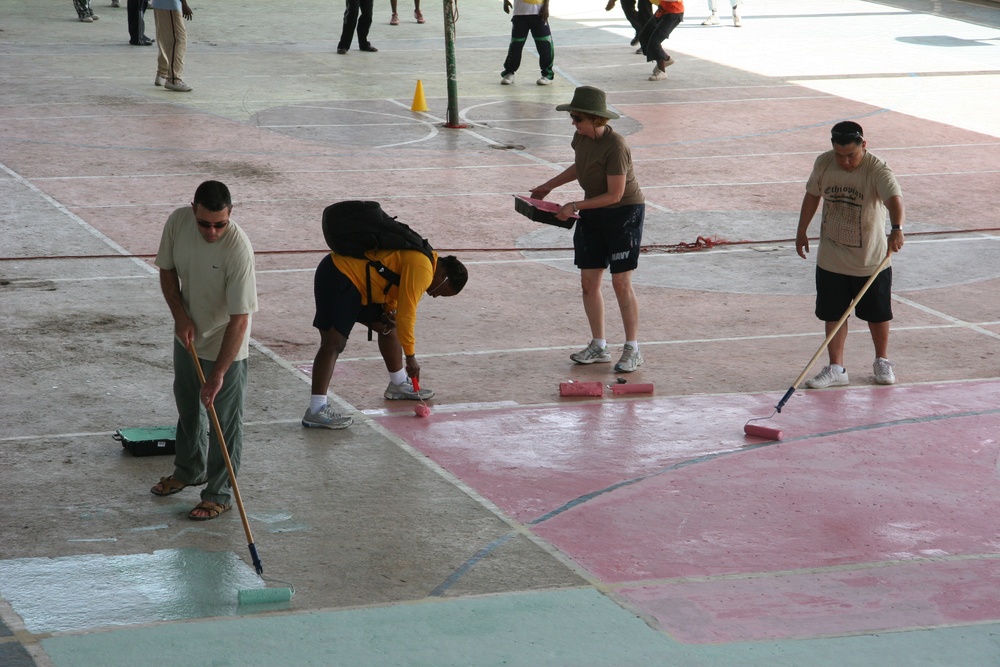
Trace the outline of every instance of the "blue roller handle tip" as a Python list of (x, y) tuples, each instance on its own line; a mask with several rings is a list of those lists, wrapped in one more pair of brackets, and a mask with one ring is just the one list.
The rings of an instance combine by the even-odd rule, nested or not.
[(248, 545), (253, 563), (255, 570), (258, 575), (262, 575), (263, 571), (263, 567), (258, 555), (255, 544), (251, 543)]
[(787, 402), (795, 392), (796, 388), (794, 386), (789, 388), (783, 397), (775, 407), (776, 411), (780, 414), (782, 409)]

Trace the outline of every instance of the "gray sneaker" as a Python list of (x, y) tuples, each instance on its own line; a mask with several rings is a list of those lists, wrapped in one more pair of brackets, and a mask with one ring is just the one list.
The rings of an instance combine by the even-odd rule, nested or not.
[(643, 358), (640, 351), (630, 345), (626, 344), (623, 349), (623, 353), (620, 359), (614, 367), (614, 371), (618, 373), (625, 373), (634, 372), (637, 368), (643, 364)]
[(893, 368), (895, 364), (884, 358), (877, 358), (873, 364), (873, 371), (876, 383), (883, 385), (890, 385), (895, 383), (895, 378)]
[(400, 384), (389, 383), (384, 393), (384, 398), (390, 400), (428, 400), (434, 397), (435, 391), (425, 388), (421, 388), (419, 392), (414, 389), (411, 378), (407, 378), (404, 383)]
[(607, 346), (601, 348), (597, 347), (593, 339), (584, 350), (570, 355), (571, 360), (580, 364), (603, 363), (610, 363), (611, 359)]
[(342, 415), (334, 411), (331, 405), (327, 404), (323, 408), (316, 412), (307, 409), (301, 423), (303, 427), (314, 428), (341, 429), (346, 428), (353, 423), (353, 418), (348, 415)]
[(809, 388), (818, 389), (834, 386), (844, 386), (849, 384), (849, 379), (846, 370), (842, 371), (838, 371), (831, 365), (827, 365), (814, 377), (806, 381), (805, 385)]

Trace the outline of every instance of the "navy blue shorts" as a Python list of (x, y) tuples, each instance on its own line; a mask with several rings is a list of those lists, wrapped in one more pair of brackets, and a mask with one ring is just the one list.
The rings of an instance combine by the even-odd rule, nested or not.
[[(867, 281), (869, 277), (856, 277), (827, 271), (816, 266), (816, 283), (817, 293), (815, 313), (820, 320), (827, 322), (838, 322), (848, 307)], [(855, 315), (860, 319), (868, 322), (877, 323), (893, 320), (891, 304), (892, 270), (891, 265), (880, 273), (855, 308)]]
[(325, 331), (336, 329), (344, 338), (348, 338), (355, 323), (367, 324), (380, 321), (384, 309), (382, 304), (362, 305), (362, 296), (353, 282), (336, 267), (328, 253), (317, 267), (314, 279), (314, 294), (316, 309), (313, 324), (315, 328)]
[(580, 212), (580, 218), (576, 225), (574, 236), (574, 262), (579, 269), (605, 269), (610, 266), (611, 273), (621, 273), (634, 270), (637, 266), (641, 245), (645, 208), (645, 204), (637, 204), (610, 208), (588, 209)]

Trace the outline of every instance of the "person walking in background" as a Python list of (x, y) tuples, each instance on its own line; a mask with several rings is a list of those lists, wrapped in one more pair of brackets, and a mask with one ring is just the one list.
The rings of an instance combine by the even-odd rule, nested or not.
[[(710, 17), (703, 22), (702, 25), (710, 26), (719, 25), (720, 23), (718, 15), (717, 0), (708, 0), (708, 6), (710, 10)], [(737, 8), (742, 4), (742, 0), (731, 0), (732, 12), (732, 16), (734, 27), (742, 27), (741, 17)]]
[(659, 81), (667, 78), (666, 67), (673, 65), (676, 61), (663, 50), (662, 43), (683, 20), (684, 8), (683, 1), (658, 0), (648, 0), (658, 7), (652, 18), (642, 29), (640, 36), (641, 47), (646, 56), (647, 62), (655, 62), (652, 74), (647, 78), (651, 81)]
[(539, 55), (540, 78), (536, 81), (537, 85), (550, 85), (554, 79), (553, 65), (554, 61), (554, 47), (548, 22), (549, 14), (549, 0), (504, 0), (504, 11), (510, 15), (513, 6), (511, 40), (501, 76), (501, 85), (510, 85), (514, 83), (514, 76), (520, 65), (523, 48), (530, 31)]
[(347, 53), (353, 40), (356, 30), (359, 49), (366, 52), (375, 52), (379, 51), (367, 40), (373, 19), (373, 0), (346, 0), (346, 6), (344, 14), (342, 32), (337, 49), (337, 53), (342, 55)]
[[(884, 161), (867, 152), (862, 126), (850, 120), (835, 124), (831, 131), (832, 150), (823, 153), (815, 161), (802, 203), (796, 237), (796, 250), (803, 259), (809, 251), (808, 227), (822, 201), (823, 205), (820, 239), (816, 262), (816, 317), (825, 322), (828, 337), (848, 307), (889, 252), (898, 252), (903, 246), (905, 213), (900, 187), (892, 171)], [(868, 323), (875, 350), (873, 372), (877, 384), (893, 384), (895, 379), (892, 362), (887, 359), (891, 316), (892, 265), (882, 270), (855, 308), (855, 315)], [(844, 350), (849, 328), (846, 320), (828, 344), (829, 364), (805, 384), (809, 389), (848, 385), (849, 379), (844, 363)], [(887, 239), (885, 232), (885, 213), (887, 208), (891, 223), (891, 232)]]
[[(639, 36), (643, 27), (653, 17), (652, 4), (644, 0), (627, 0), (622, 0), (621, 5), (624, 13), (634, 31), (635, 35), (629, 44), (636, 47), (640, 42)], [(612, 11), (616, 4), (617, 0), (609, 0), (606, 6), (606, 11)], [(640, 47), (635, 53), (643, 53)]]
[(186, 0), (150, 0), (149, 6), (153, 8), (158, 44), (158, 53), (157, 72), (154, 82), (155, 86), (162, 86), (168, 90), (180, 92), (189, 92), (193, 89), (182, 80), (187, 42), (185, 20), (189, 21), (193, 19), (193, 13)]
[(93, 12), (91, 5), (91, 0), (73, 0), (74, 7), (77, 12), (79, 21), (90, 23), (99, 19), (100, 17)]
[(584, 199), (563, 204), (555, 217), (565, 221), (575, 212), (580, 213), (574, 234), (574, 261), (580, 272), (584, 308), (593, 338), (585, 349), (569, 356), (577, 364), (608, 363), (611, 359), (605, 335), (604, 304), (601, 288), (604, 271), (609, 268), (625, 331), (623, 354), (613, 369), (619, 373), (633, 372), (644, 363), (638, 344), (639, 306), (631, 281), (640, 253), (645, 209), (644, 198), (635, 176), (629, 147), (622, 136), (614, 132), (607, 122), (620, 116), (607, 109), (605, 92), (594, 87), (584, 86), (576, 88), (571, 103), (557, 106), (556, 110), (567, 111), (576, 130), (571, 144), (575, 154), (574, 163), (558, 175), (531, 190), (531, 197), (544, 199), (553, 189), (576, 180), (584, 191)]
[[(161, 289), (174, 321), (173, 363), (175, 400), (178, 412), (173, 472), (151, 488), (151, 493), (160, 496), (174, 495), (188, 486), (203, 486), (201, 501), (187, 516), (196, 521), (211, 520), (231, 508), (232, 492), (230, 479), (215, 429), (211, 429), (207, 408), (213, 406), (218, 418), (235, 476), (239, 469), (243, 442), (243, 415), (248, 376), (248, 350), (252, 315), (258, 308), (252, 247), (246, 233), (231, 220), (232, 202), (228, 187), (217, 181), (206, 181), (197, 188), (192, 205), (174, 210), (165, 224), (155, 262), (160, 271)], [(196, 351), (206, 379), (202, 386), (192, 354), (192, 347)]]
[(139, 45), (148, 46), (153, 44), (154, 40), (150, 39), (145, 33), (144, 15), (149, 5), (149, 0), (127, 0), (127, 19), (131, 45)]
[[(399, 25), (399, 19), (397, 9), (397, 4), (398, 0), (390, 0), (391, 10), (391, 14), (390, 25)], [(424, 24), (425, 20), (420, 9), (420, 0), (414, 0), (414, 18), (418, 24)]]

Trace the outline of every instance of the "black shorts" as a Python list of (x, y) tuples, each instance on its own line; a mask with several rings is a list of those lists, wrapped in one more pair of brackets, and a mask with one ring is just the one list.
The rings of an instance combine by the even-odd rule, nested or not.
[[(849, 276), (824, 270), (816, 266), (816, 283), (817, 293), (815, 313), (818, 318), (826, 322), (835, 322), (839, 320), (867, 281), (868, 277)], [(892, 266), (885, 269), (879, 274), (855, 308), (855, 315), (860, 319), (874, 324), (893, 320), (891, 305)]]
[(317, 267), (314, 279), (314, 293), (316, 312), (313, 322), (314, 327), (323, 331), (336, 329), (344, 338), (348, 338), (355, 323), (369, 324), (380, 320), (384, 311), (383, 304), (362, 305), (362, 296), (353, 282), (336, 267), (328, 253)]
[(610, 208), (588, 209), (580, 212), (580, 218), (576, 225), (574, 236), (574, 262), (579, 269), (605, 269), (610, 266), (611, 273), (621, 273), (633, 270), (637, 267), (640, 252), (644, 218), (645, 204), (637, 204)]

